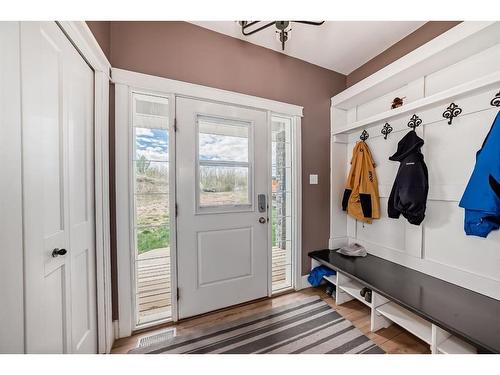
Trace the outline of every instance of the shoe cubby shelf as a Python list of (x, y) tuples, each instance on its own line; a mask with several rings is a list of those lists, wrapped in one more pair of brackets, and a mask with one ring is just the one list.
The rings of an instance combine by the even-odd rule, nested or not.
[(371, 331), (377, 331), (383, 328), (387, 328), (393, 323), (398, 325), (428, 344), (433, 354), (470, 354), (477, 353), (476, 348), (465, 342), (457, 337), (452, 335), (435, 325), (394, 302), (391, 302), (381, 295), (372, 290), (372, 302), (368, 302), (359, 294), (365, 285), (346, 276), (341, 273), (337, 273), (335, 282), (337, 287), (336, 296), (336, 303), (340, 305), (353, 299), (360, 301), (371, 309)]
[(393, 302), (389, 302), (376, 308), (374, 313), (379, 313), (391, 321), (404, 328), (411, 333), (430, 345), (432, 341), (432, 324), (429, 322), (405, 309)]
[(337, 284), (337, 275), (332, 275), (328, 276), (323, 276), (323, 279), (336, 286)]
[(361, 296), (360, 292), (363, 288), (362, 284), (356, 281), (352, 280), (347, 280), (349, 281), (344, 281), (344, 283), (338, 285), (338, 288), (340, 288), (340, 293), (344, 292), (348, 294), (361, 302), (367, 306), (371, 308), (372, 307), (372, 303), (365, 300), (366, 299), (362, 296)]
[[(397, 324), (429, 345), (430, 349), (433, 354), (472, 354), (477, 353), (477, 349), (471, 345), (434, 324), (419, 316), (396, 303), (389, 300), (378, 293), (372, 290), (372, 298), (370, 303), (365, 300), (359, 293), (366, 285), (348, 276), (337, 270), (337, 274), (322, 277), (328, 282), (336, 286), (336, 291), (334, 295), (337, 305), (341, 305), (354, 299), (358, 300), (371, 309), (371, 331), (374, 332), (388, 327), (392, 324)], [(313, 260), (313, 268), (321, 263)]]
[(374, 291), (372, 291), (372, 300), (368, 303), (360, 293), (364, 286), (362, 283), (347, 276), (337, 271), (337, 275), (331, 276), (326, 279), (337, 287), (336, 292), (336, 304), (339, 305), (354, 299), (358, 300), (371, 309), (371, 331), (377, 331), (383, 328), (387, 328), (392, 324), (397, 324), (429, 345), (433, 354), (472, 354), (478, 352), (475, 348), (457, 337), (452, 335), (430, 322), (408, 310), (398, 304), (387, 299)]
[(475, 354), (476, 350), (473, 346), (461, 340), (455, 336), (450, 336), (450, 337), (437, 346), (437, 351), (438, 349), (439, 354)]

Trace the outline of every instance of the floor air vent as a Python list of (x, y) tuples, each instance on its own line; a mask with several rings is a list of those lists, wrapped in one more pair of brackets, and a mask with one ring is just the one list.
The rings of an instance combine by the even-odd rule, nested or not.
[(161, 332), (150, 335), (140, 338), (138, 345), (139, 348), (153, 345), (165, 342), (171, 339), (175, 336), (175, 327), (174, 329), (170, 329), (162, 331)]

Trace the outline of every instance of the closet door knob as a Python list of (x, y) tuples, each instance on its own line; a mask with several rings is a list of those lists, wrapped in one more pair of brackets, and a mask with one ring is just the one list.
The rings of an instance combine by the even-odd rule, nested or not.
[(55, 248), (52, 252), (52, 257), (54, 257), (54, 258), (59, 256), (60, 255), (62, 256), (66, 254), (68, 250), (64, 249)]

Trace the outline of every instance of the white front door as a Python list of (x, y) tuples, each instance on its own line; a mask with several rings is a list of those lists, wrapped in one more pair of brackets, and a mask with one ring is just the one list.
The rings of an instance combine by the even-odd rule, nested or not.
[(267, 296), (268, 292), (268, 235), (267, 194), (268, 190), (267, 113), (262, 111), (186, 98), (177, 98), (176, 103), (177, 130), (176, 134), (177, 166), (177, 243), (179, 302), (178, 307), (180, 319)]
[(93, 137), (93, 72), (54, 22), (22, 22), (21, 27), (21, 57), (23, 136), (23, 175), (25, 274), (26, 348), (27, 353), (97, 353), (94, 220)]

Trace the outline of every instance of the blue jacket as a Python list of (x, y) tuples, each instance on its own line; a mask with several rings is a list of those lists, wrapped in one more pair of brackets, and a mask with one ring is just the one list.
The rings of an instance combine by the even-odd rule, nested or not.
[(323, 276), (327, 276), (334, 275), (337, 273), (335, 271), (325, 266), (321, 265), (312, 269), (308, 277), (308, 282), (314, 287), (316, 287), (320, 285), (323, 278)]
[(476, 156), (476, 164), (465, 191), (460, 202), (459, 206), (465, 208), (465, 217), (464, 228), (467, 235), (473, 235), (481, 237), (486, 237), (493, 230), (498, 230), (500, 226), (500, 199), (495, 190), (499, 188), (494, 184), (500, 180), (500, 112), (498, 112), (489, 132)]

